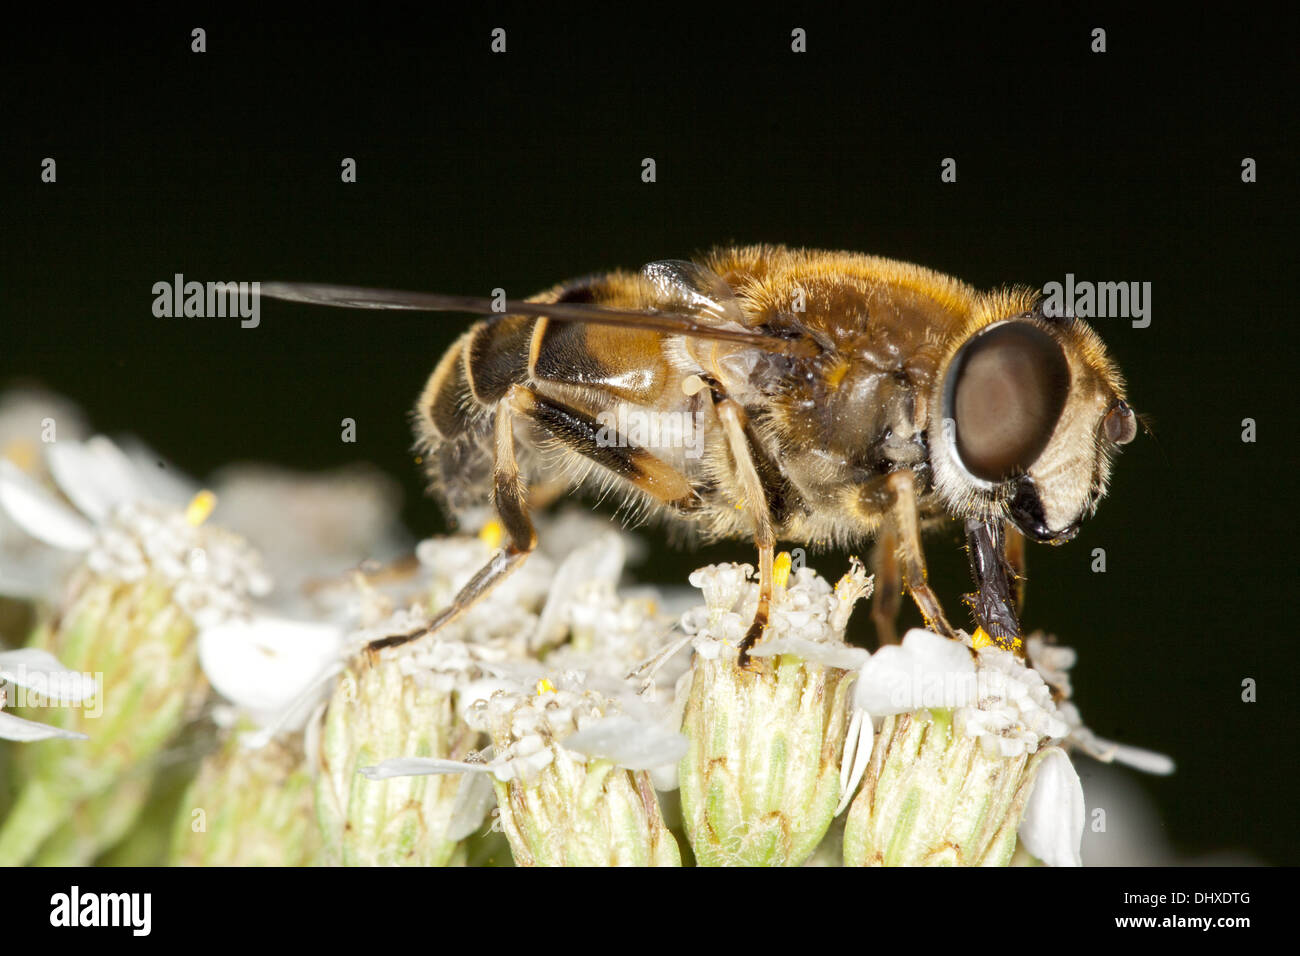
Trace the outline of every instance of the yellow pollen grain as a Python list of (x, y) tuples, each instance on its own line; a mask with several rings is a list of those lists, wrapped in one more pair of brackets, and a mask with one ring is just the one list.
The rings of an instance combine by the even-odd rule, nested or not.
[(537, 682), (536, 689), (537, 696), (541, 696), (547, 693), (555, 693), (556, 689), (550, 680), (546, 678), (542, 678)]
[(504, 530), (499, 520), (494, 519), (487, 522), (480, 531), (478, 535), (479, 539), (492, 549), (496, 549), (500, 547), (504, 536)]
[(1023, 641), (1019, 638), (1013, 638), (1006, 636), (995, 638), (989, 635), (982, 627), (978, 627), (972, 636), (972, 646), (976, 651), (989, 646), (996, 646), (1005, 650), (1019, 652), (1023, 646)]
[(217, 503), (216, 495), (210, 490), (204, 489), (196, 494), (186, 507), (185, 514), (186, 521), (193, 527), (197, 527), (203, 524), (211, 514)]
[(792, 565), (792, 559), (789, 552), (783, 551), (776, 556), (773, 571), (773, 578), (775, 586), (784, 589), (787, 585), (791, 573)]

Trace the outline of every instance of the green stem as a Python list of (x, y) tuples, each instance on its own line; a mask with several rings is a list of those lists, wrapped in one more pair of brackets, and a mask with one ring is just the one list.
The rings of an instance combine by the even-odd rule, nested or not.
[(48, 836), (56, 830), (66, 816), (67, 803), (47, 786), (39, 781), (29, 781), (24, 785), (20, 795), (0, 828), (0, 866), (19, 866), (28, 862)]

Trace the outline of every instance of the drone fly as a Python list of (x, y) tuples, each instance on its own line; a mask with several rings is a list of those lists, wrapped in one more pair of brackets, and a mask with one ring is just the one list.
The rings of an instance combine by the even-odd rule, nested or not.
[[(358, 308), (493, 313), (470, 328), (438, 362), (415, 408), (417, 437), (433, 488), (454, 517), (494, 506), (509, 541), (424, 630), (376, 643), (386, 647), (423, 635), (458, 617), (525, 561), (538, 540), (529, 515), (529, 489), (622, 491), (624, 505), (703, 540), (750, 538), (757, 547), (760, 592), (756, 614), (739, 651), (742, 664), (766, 627), (773, 591), (776, 543), (850, 547), (874, 538), (875, 620), (881, 641), (890, 642), (904, 586), (931, 628), (953, 638), (957, 635), (926, 577), (921, 531), (951, 518), (963, 522), (976, 590), (969, 598), (976, 622), (1002, 647), (1018, 648), (1024, 538), (1056, 544), (1069, 540), (1106, 491), (1113, 455), (1137, 433), (1120, 374), (1097, 335), (1082, 320), (1047, 316), (1035, 291), (1021, 288), (981, 293), (957, 279), (915, 265), (867, 255), (761, 246), (719, 248), (696, 259), (653, 262), (637, 272), (614, 271), (567, 282), (524, 301), (490, 299), (307, 284), (262, 283), (261, 294), (288, 300)], [(682, 441), (682, 427), (620, 433), (616, 424), (647, 420), (684, 422), (698, 440)]]

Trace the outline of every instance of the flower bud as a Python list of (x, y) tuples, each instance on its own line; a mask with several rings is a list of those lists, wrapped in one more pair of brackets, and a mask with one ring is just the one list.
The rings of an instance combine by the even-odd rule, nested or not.
[(324, 846), (324, 863), (336, 865), (447, 866), (453, 859), (460, 837), (449, 834), (460, 778), (439, 776), (405, 776), (379, 780), (361, 775), (358, 770), (391, 758), (407, 757), (464, 759), (478, 736), (456, 719), (451, 680), (436, 672), (408, 667), (400, 654), (368, 658), (364, 655), (353, 661), (341, 678), (325, 713), (316, 787), (316, 810)]
[(845, 865), (925, 865), (1008, 866), (1021, 842), (1026, 853), (1053, 865), (1078, 865), (1083, 821), (1082, 789), (1070, 762), (1061, 746), (1070, 731), (1045, 680), (1013, 653), (996, 647), (981, 631), (958, 642), (915, 628), (899, 644), (882, 648), (862, 667), (855, 692), (856, 708), (883, 721), (859, 792), (852, 804), (844, 831)]
[(198, 773), (182, 797), (173, 827), (170, 865), (203, 866), (306, 866), (315, 863), (321, 834), (315, 819), (313, 784), (300, 737), (278, 738), (254, 750), (241, 744), (239, 732), (230, 732), (224, 744), (201, 763)]
[(1062, 750), (1053, 747), (1006, 757), (988, 753), (979, 738), (957, 732), (950, 709), (886, 717), (861, 791), (851, 807), (845, 829), (844, 853), (845, 865), (923, 866), (927, 865), (1006, 866), (1017, 847), (1017, 832), (1039, 768), (1050, 753), (1064, 757)]
[(794, 866), (807, 862), (826, 834), (842, 797), (841, 766), (847, 732), (852, 672), (868, 655), (844, 643), (844, 629), (855, 601), (870, 593), (871, 582), (859, 564), (834, 588), (808, 568), (798, 569), (789, 588), (777, 587), (770, 622), (761, 641), (753, 648), (749, 666), (739, 665), (737, 648), (752, 619), (757, 600), (757, 585), (747, 580), (750, 569), (726, 564), (696, 571), (690, 582), (704, 590), (708, 606), (685, 614), (682, 627), (695, 635), (695, 652), (682, 726), (690, 744), (679, 770), (683, 818), (699, 865)]
[(681, 738), (612, 711), (610, 701), (593, 691), (559, 688), (543, 679), (533, 695), (498, 693), (475, 708), (474, 721), (489, 731), (496, 754), (493, 770), (499, 824), (509, 841), (517, 866), (680, 866), (678, 844), (664, 823), (648, 770), (679, 758)]

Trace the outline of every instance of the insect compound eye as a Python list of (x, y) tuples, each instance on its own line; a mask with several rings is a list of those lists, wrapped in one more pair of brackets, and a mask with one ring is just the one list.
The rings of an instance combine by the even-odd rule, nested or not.
[(1116, 444), (1126, 444), (1132, 441), (1136, 436), (1137, 427), (1136, 418), (1130, 406), (1122, 400), (1118, 400), (1111, 407), (1104, 419), (1104, 430), (1108, 439)]
[(954, 421), (957, 451), (964, 466), (974, 477), (993, 482), (1002, 481), (1029, 468), (1046, 447), (1066, 402), (1070, 384), (1069, 367), (1061, 347), (1052, 336), (1028, 322), (1008, 322), (993, 327), (971, 339), (955, 356), (945, 392), (945, 415)]

